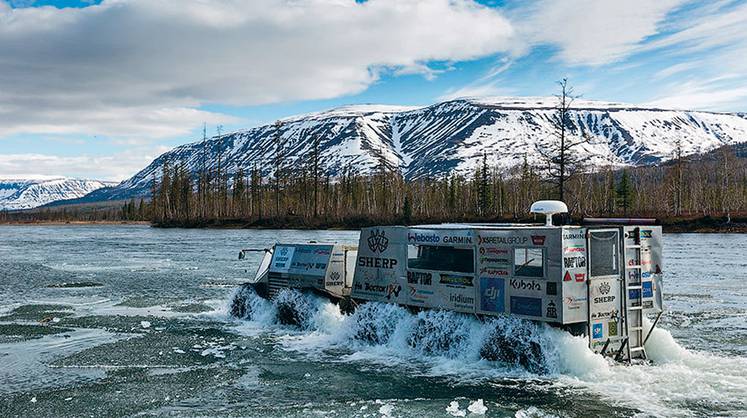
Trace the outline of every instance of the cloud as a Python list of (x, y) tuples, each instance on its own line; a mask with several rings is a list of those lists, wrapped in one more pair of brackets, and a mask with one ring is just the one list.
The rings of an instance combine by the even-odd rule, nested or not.
[(350, 0), (234, 0), (216, 1), (194, 0), (106, 0), (99, 5), (75, 9), (44, 7), (11, 9), (0, 0), (0, 121), (0, 137), (20, 133), (82, 133), (90, 135), (155, 138), (184, 134), (202, 122), (227, 123), (232, 119), (225, 115), (198, 110), (203, 106), (215, 104), (243, 106), (290, 101), (332, 98), (361, 92), (377, 80), (382, 69), (433, 76), (435, 72), (427, 67), (429, 61), (455, 61), (472, 59), (508, 50), (514, 33), (510, 22), (497, 11), (468, 0), (370, 0), (361, 4)]
[(127, 178), (144, 167), (160, 154), (167, 151), (169, 147), (152, 147), (147, 149), (134, 148), (126, 152), (103, 156), (86, 155), (74, 156), (63, 156), (38, 153), (6, 154), (0, 154), (0, 178), (39, 178), (53, 176), (59, 176), (62, 172), (67, 176), (103, 180), (120, 181)]
[(646, 45), (645, 49), (663, 55), (667, 55), (678, 62), (660, 71), (655, 75), (663, 79), (668, 78), (672, 79), (651, 103), (656, 105), (696, 109), (719, 110), (730, 108), (743, 110), (747, 99), (747, 36), (747, 4), (736, 4), (729, 2), (720, 2), (712, 4), (708, 4), (673, 23), (674, 29), (671, 34)]
[(618, 61), (634, 54), (646, 39), (659, 33), (659, 26), (670, 11), (682, 4), (684, 0), (638, 0), (616, 1), (581, 0), (543, 0), (518, 7), (512, 12), (520, 32), (518, 36), (526, 41), (528, 45), (553, 45), (558, 48), (557, 57), (568, 64), (598, 66)]
[(747, 87), (744, 77), (737, 75), (704, 80), (694, 79), (672, 83), (668, 87), (659, 97), (649, 102), (650, 105), (665, 108), (693, 109), (712, 110), (716, 111), (728, 108), (735, 108), (747, 101)]
[(482, 76), (476, 80), (461, 87), (448, 90), (437, 99), (442, 101), (471, 97), (500, 96), (506, 96), (516, 93), (512, 89), (504, 85), (500, 76), (512, 66), (513, 62), (508, 58), (503, 58)]

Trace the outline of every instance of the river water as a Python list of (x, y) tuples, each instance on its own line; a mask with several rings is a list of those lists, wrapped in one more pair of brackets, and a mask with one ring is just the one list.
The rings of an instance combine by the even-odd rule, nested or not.
[[(470, 317), (436, 312), (414, 315), (393, 306), (374, 305), (347, 318), (335, 306), (312, 297), (307, 302), (309, 320), (303, 328), (278, 325), (271, 302), (252, 300), (256, 314), (251, 321), (231, 318), (227, 310), (238, 284), (254, 273), (259, 256), (237, 260), (238, 249), (266, 247), (277, 241), (331, 241), (357, 243), (357, 231), (183, 230), (120, 225), (114, 226), (0, 226), (0, 413), (4, 416), (317, 416), (344, 417), (417, 416), (574, 417), (597, 416), (747, 416), (747, 235), (709, 234), (665, 234), (665, 300), (668, 310), (646, 347), (653, 364), (628, 366), (610, 363), (586, 349), (584, 341), (554, 329), (539, 327), (528, 337), (544, 345), (545, 369), (540, 372), (480, 358), (479, 349), (490, 327)], [(373, 340), (356, 338), (363, 325), (374, 334)], [(428, 332), (416, 335), (415, 328), (428, 323)]]

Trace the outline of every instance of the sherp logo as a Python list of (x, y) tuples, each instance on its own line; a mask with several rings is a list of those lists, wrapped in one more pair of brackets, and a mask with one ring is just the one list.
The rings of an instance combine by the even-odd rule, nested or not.
[(373, 252), (383, 252), (387, 249), (388, 245), (388, 238), (385, 237), (384, 231), (380, 231), (377, 229), (372, 231), (367, 241), (369, 249)]

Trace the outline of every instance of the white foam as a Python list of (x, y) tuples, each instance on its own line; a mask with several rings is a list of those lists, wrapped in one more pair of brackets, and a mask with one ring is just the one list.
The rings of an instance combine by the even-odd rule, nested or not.
[[(589, 390), (607, 402), (641, 411), (645, 415), (677, 416), (690, 414), (689, 407), (693, 405), (733, 405), (735, 409), (747, 409), (747, 359), (737, 357), (729, 358), (685, 349), (677, 343), (668, 331), (659, 328), (654, 330), (646, 345), (647, 354), (654, 364), (623, 365), (593, 353), (584, 337), (575, 337), (559, 329), (510, 318), (503, 318), (482, 322), (472, 317), (451, 312), (425, 311), (415, 315), (396, 305), (369, 303), (359, 307), (351, 317), (342, 315), (337, 306), (314, 296), (303, 296), (309, 299), (297, 306), (308, 309), (302, 316), (308, 318), (306, 328), (302, 330), (279, 326), (274, 318), (276, 306), (260, 299), (250, 302), (256, 306), (253, 332), (277, 332), (278, 340), (284, 349), (333, 362), (363, 362), (376, 364), (381, 369), (405, 370), (414, 375), (441, 376), (468, 383), (506, 378), (550, 379), (560, 386)], [(489, 361), (481, 358), (481, 349), (497, 329), (516, 337), (517, 351), (527, 351), (533, 343), (542, 348), (541, 360), (545, 368), (542, 372), (531, 372), (517, 363)], [(517, 416), (550, 416), (544, 411), (530, 408), (516, 412)], [(455, 400), (449, 406), (447, 412), (463, 411)], [(334, 356), (327, 354), (329, 348), (336, 348)], [(475, 410), (481, 410), (479, 404), (473, 403)]]

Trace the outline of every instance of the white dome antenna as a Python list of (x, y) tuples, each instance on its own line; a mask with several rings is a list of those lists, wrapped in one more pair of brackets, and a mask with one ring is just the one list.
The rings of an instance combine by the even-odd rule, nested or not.
[(552, 216), (555, 214), (568, 213), (568, 209), (566, 204), (562, 201), (550, 200), (543, 200), (541, 201), (537, 201), (532, 204), (530, 209), (530, 213), (537, 214), (544, 214), (546, 217), (545, 226), (552, 226)]

